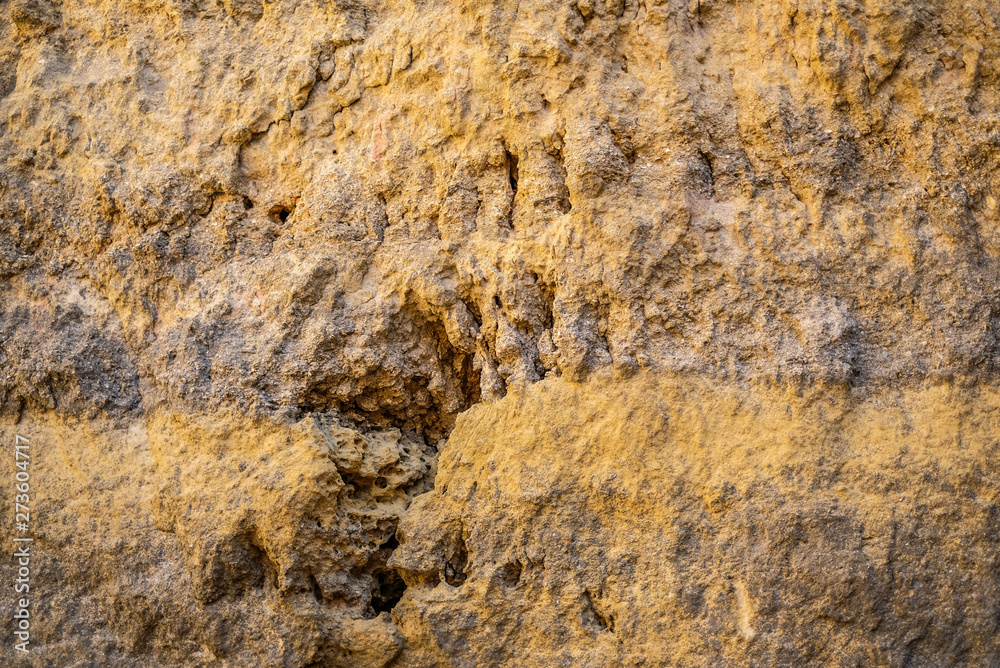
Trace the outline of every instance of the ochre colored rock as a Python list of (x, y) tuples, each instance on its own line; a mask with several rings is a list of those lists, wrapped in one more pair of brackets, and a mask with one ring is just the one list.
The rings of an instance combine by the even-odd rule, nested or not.
[[(337, 0), (8, 0), (0, 4), (0, 545), (10, 553), (31, 536), (30, 653), (15, 650), (17, 559), (0, 558), (0, 665), (133, 667), (152, 666), (989, 666), (997, 662), (996, 466), (1000, 297), (1000, 8), (985, 0), (723, 2), (718, 0), (531, 0), (484, 2)], [(17, 473), (30, 473), (30, 523), (17, 520)], [(18, 436), (29, 439), (30, 460), (17, 460)]]
[[(408, 641), (399, 665), (575, 665), (626, 666), (743, 665), (794, 666), (988, 665), (1000, 651), (994, 628), (1000, 609), (1000, 536), (996, 535), (998, 474), (988, 463), (999, 454), (995, 434), (1000, 416), (1000, 393), (995, 386), (936, 385), (864, 391), (843, 386), (718, 382), (685, 375), (575, 384), (549, 378), (492, 406), (478, 405), (462, 416), (440, 456), (434, 492), (415, 498), (399, 529), (401, 545), (390, 560), (410, 586), (394, 612)], [(464, 573), (459, 584), (448, 573), (458, 562)]]

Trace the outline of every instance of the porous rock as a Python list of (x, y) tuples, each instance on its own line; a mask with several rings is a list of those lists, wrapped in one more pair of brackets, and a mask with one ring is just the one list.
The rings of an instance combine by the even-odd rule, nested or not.
[[(0, 439), (4, 445), (0, 540), (33, 535), (30, 654), (3, 645), (4, 661), (37, 666), (835, 666), (994, 665), (997, 648), (997, 360), (1000, 154), (999, 8), (986, 0), (724, 2), (720, 0), (426, 0), (0, 0)], [(15, 436), (30, 438), (31, 530), (15, 526)], [(13, 639), (15, 596), (0, 596), (0, 634)], [(14, 582), (16, 563), (1, 559), (0, 580)]]

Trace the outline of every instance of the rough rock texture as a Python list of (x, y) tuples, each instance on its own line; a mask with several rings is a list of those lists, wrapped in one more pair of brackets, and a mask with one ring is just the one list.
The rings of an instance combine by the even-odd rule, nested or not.
[[(486, 2), (428, 0), (0, 0), (0, 437), (4, 446), (0, 543), (14, 545), (13, 438), (33, 439), (34, 622), (30, 657), (3, 646), (3, 661), (38, 666), (993, 666), (1000, 656), (997, 321), (1000, 310), (1000, 6), (993, 0), (780, 0), (525, 0)], [(0, 596), (0, 633), (11, 638), (14, 594)], [(13, 581), (13, 563), (3, 559), (0, 580)]]
[[(550, 378), (493, 406), (478, 405), (462, 416), (441, 456), (434, 492), (415, 498), (398, 531), (402, 545), (390, 560), (410, 586), (394, 612), (408, 641), (399, 665), (708, 666), (991, 666), (1000, 658), (1000, 548), (997, 459), (1000, 394), (996, 387), (958, 387), (952, 384), (870, 392), (821, 384), (793, 389), (772, 383), (722, 385), (686, 375), (578, 385)], [(460, 587), (448, 586), (448, 567), (458, 559), (467, 575)]]

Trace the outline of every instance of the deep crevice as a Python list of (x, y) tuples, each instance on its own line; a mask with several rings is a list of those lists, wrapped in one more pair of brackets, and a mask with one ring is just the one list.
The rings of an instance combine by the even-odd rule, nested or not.
[(565, 159), (561, 145), (555, 152), (553, 156), (555, 159), (560, 175), (560, 180), (557, 186), (558, 195), (555, 198), (555, 204), (558, 211), (563, 215), (569, 213), (572, 209), (572, 203), (570, 197), (570, 192), (566, 184), (568, 176), (568, 172), (565, 165)]
[(706, 168), (705, 172), (708, 189), (708, 193), (709, 197), (713, 197), (715, 192), (714, 173), (714, 168), (712, 156), (704, 151), (699, 150), (698, 153)]
[(509, 183), (512, 192), (515, 197), (518, 191), (519, 169), (519, 160), (517, 156), (505, 149), (507, 167)]
[(323, 603), (324, 599), (322, 589), (319, 584), (318, 581), (314, 575), (310, 573), (308, 577), (309, 582), (311, 586), (312, 592), (315, 599), (318, 603)]
[(483, 325), (482, 315), (477, 303), (473, 300), (470, 302), (463, 299), (462, 303), (464, 304), (471, 314), (478, 327), (481, 329)]
[(268, 214), (274, 222), (281, 223), (285, 223), (294, 212), (294, 207), (285, 205), (276, 205), (269, 210)]
[(385, 612), (391, 612), (402, 598), (407, 586), (399, 574), (394, 568), (375, 574), (376, 587), (372, 593), (371, 606), (376, 615)]
[(468, 575), (466, 571), (468, 566), (468, 551), (464, 539), (459, 535), (457, 542), (456, 548), (451, 558), (446, 561), (444, 570), (445, 580), (448, 585), (456, 587), (461, 586), (467, 579)]

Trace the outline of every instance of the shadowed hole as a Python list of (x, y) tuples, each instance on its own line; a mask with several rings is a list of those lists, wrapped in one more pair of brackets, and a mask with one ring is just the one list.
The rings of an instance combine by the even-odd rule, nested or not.
[(466, 570), (468, 563), (468, 552), (464, 540), (459, 536), (457, 548), (452, 557), (445, 563), (445, 582), (451, 586), (461, 586), (466, 580), (468, 576)]
[(507, 160), (509, 181), (512, 192), (515, 196), (518, 190), (519, 168), (518, 170), (519, 160), (517, 156), (505, 150)]
[(269, 212), (269, 216), (276, 222), (285, 223), (293, 212), (293, 209), (287, 206), (279, 205), (272, 208)]
[(311, 586), (312, 592), (316, 601), (319, 603), (323, 603), (324, 598), (323, 596), (322, 589), (314, 575), (310, 574), (308, 578)]
[(377, 587), (372, 593), (371, 606), (375, 613), (390, 612), (401, 599), (406, 589), (406, 585), (396, 570), (392, 569), (376, 574), (375, 580)]
[(518, 561), (514, 561), (503, 566), (500, 571), (500, 578), (504, 585), (509, 586), (516, 586), (520, 581), (522, 573), (522, 564)]

